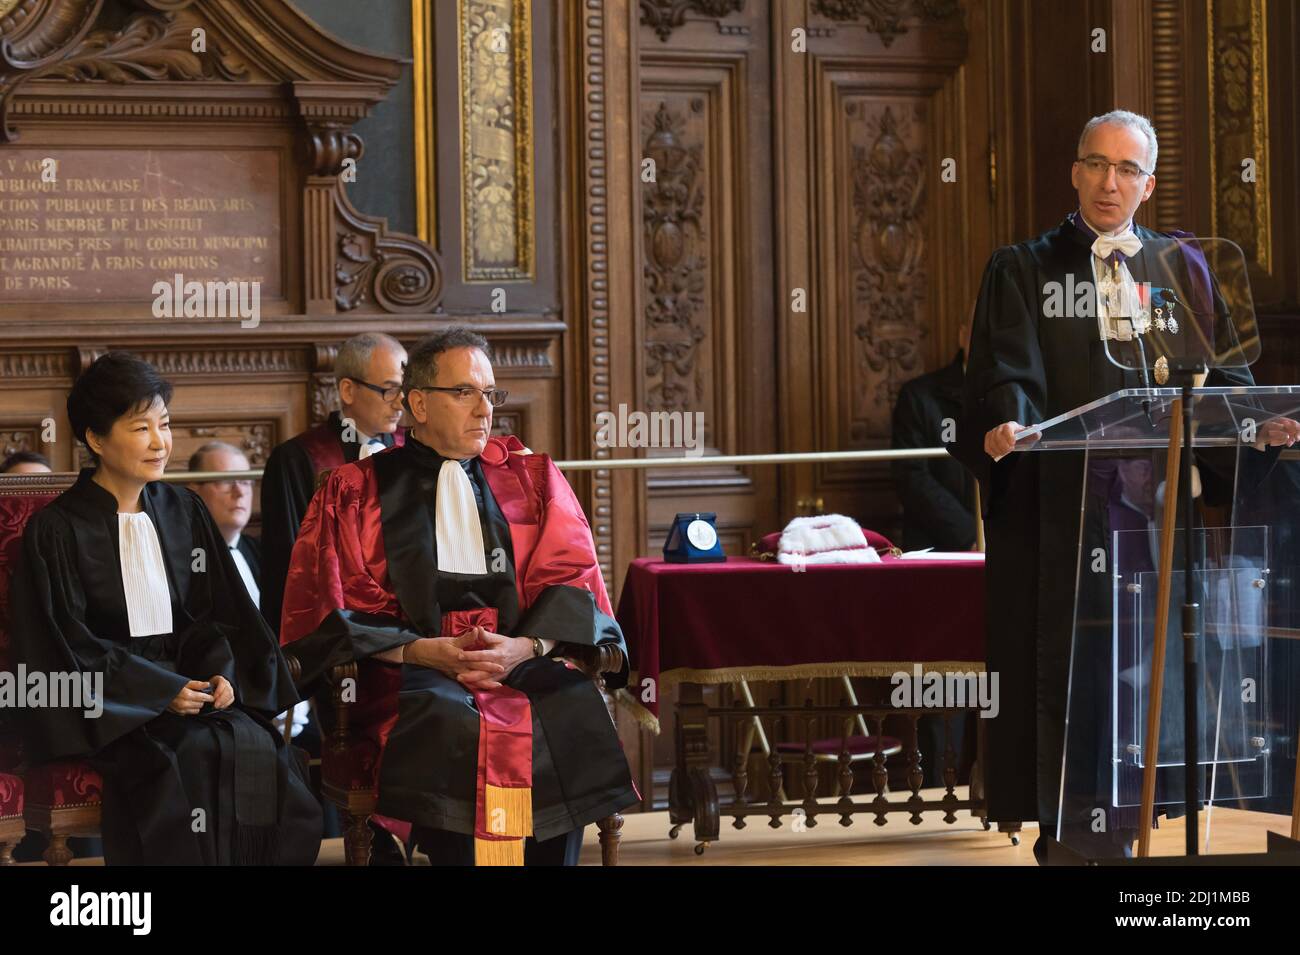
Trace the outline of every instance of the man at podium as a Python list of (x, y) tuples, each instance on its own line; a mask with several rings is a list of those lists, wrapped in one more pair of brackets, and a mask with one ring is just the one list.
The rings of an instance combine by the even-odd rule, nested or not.
[[(1011, 823), (1037, 819), (1041, 828), (1034, 855), (1044, 862), (1044, 835), (1055, 835), (1061, 786), (1084, 470), (1082, 451), (1012, 455), (1019, 431), (1122, 389), (1151, 386), (1144, 355), (1118, 365), (1109, 356), (1140, 346), (1122, 318), (1138, 284), (1175, 284), (1160, 273), (1175, 238), (1135, 224), (1133, 214), (1154, 193), (1157, 141), (1150, 121), (1121, 109), (1090, 120), (1083, 128), (1071, 174), (1079, 205), (1059, 226), (1036, 238), (997, 250), (987, 264), (977, 304), (963, 400), (963, 417), (953, 452), (979, 479), (987, 545), (988, 668), (1000, 674), (1001, 710), (988, 727), (985, 775), (990, 821)], [(1070, 834), (1093, 857), (1128, 855), (1136, 835), (1137, 811), (1125, 811), (1098, 829)], [(1300, 424), (1280, 419), (1260, 428), (1261, 445), (1291, 445), (1300, 435)], [(1207, 385), (1253, 385), (1245, 364), (1237, 369), (1211, 369)], [(1070, 757), (1096, 760), (1081, 772), (1105, 775), (1105, 757), (1074, 752)], [(1050, 306), (1063, 292), (1067, 303), (1082, 301), (1091, 307), (1061, 311)]]

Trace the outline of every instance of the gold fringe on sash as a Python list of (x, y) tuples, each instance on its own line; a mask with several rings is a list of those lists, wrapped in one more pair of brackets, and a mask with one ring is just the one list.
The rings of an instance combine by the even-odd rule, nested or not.
[(492, 840), (475, 838), (475, 866), (524, 866), (524, 842), (523, 838)]
[(533, 834), (532, 801), (531, 788), (518, 787), (514, 788), (497, 787), (489, 783), (485, 785), (485, 812), (484, 827), (491, 835), (523, 838)]

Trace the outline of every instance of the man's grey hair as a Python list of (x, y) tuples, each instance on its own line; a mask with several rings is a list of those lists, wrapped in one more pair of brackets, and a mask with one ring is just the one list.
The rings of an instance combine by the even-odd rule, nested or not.
[(1086, 141), (1093, 130), (1103, 125), (1116, 125), (1125, 126), (1136, 130), (1144, 136), (1148, 145), (1146, 171), (1155, 172), (1158, 149), (1156, 131), (1148, 118), (1126, 110), (1114, 110), (1090, 119), (1084, 127), (1080, 136), (1077, 151), (1079, 158), (1083, 158)]
[(414, 387), (431, 385), (437, 375), (437, 357), (447, 351), (458, 348), (477, 348), (491, 360), (491, 351), (487, 339), (465, 326), (452, 326), (426, 337), (416, 344), (410, 352), (403, 371), (402, 392), (405, 399)]
[(377, 348), (388, 348), (400, 354), (405, 350), (399, 341), (386, 334), (374, 332), (367, 332), (351, 337), (341, 345), (335, 359), (334, 368), (336, 382), (346, 378), (362, 381), (366, 380), (367, 369), (371, 358)]
[(241, 449), (229, 443), (222, 441), (212, 441), (206, 443), (194, 451), (189, 460), (187, 468), (191, 471), (198, 471), (207, 470), (202, 464), (207, 455), (222, 452), (227, 452), (241, 455), (247, 458), (246, 453)]

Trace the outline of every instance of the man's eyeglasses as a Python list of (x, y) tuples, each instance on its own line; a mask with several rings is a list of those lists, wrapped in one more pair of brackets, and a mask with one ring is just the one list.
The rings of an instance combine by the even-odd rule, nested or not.
[(1090, 174), (1100, 179), (1106, 176), (1110, 167), (1115, 166), (1117, 176), (1121, 181), (1130, 182), (1135, 182), (1140, 176), (1151, 175), (1150, 171), (1145, 170), (1135, 163), (1130, 161), (1111, 162), (1103, 156), (1092, 154), (1075, 161), (1082, 164)]
[(349, 378), (349, 380), (380, 395), (383, 401), (391, 403), (397, 399), (401, 394), (401, 390), (400, 386), (382, 386), (376, 385), (357, 379)]
[(476, 404), (480, 395), (487, 400), (492, 407), (499, 407), (505, 403), (508, 394), (507, 390), (494, 388), (480, 389), (470, 386), (454, 386), (450, 387), (430, 386), (417, 386), (416, 390), (441, 392), (451, 394), (459, 404)]

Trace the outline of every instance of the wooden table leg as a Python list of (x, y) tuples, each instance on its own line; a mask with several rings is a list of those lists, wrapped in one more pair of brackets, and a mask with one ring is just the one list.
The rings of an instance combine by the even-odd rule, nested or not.
[(670, 778), (669, 809), (671, 824), (670, 837), (675, 838), (685, 822), (693, 821), (697, 854), (702, 854), (707, 845), (717, 840), (720, 828), (720, 818), (717, 793), (709, 772), (709, 749), (707, 729), (707, 708), (704, 702), (702, 686), (684, 683), (679, 685), (675, 716), (676, 765)]

